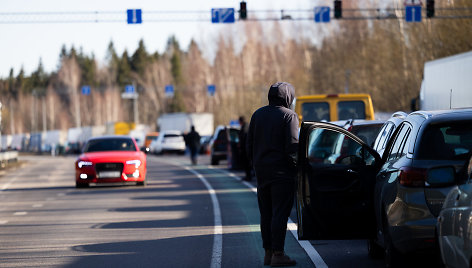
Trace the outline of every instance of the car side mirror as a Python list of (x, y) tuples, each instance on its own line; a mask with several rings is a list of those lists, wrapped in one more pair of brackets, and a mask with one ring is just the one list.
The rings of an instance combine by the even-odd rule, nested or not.
[(150, 150), (150, 148), (148, 147), (144, 147), (140, 149), (142, 150), (141, 151), (145, 153), (146, 154), (148, 154)]
[(442, 167), (436, 167), (428, 169), (426, 182), (431, 186), (446, 186), (455, 184), (456, 180), (456, 175), (455, 168), (452, 166), (444, 166)]

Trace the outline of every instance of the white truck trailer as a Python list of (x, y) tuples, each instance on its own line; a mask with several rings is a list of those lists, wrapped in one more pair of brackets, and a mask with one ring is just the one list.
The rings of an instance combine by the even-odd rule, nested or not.
[(424, 68), (424, 75), (420, 92), (420, 101), (419, 105), (421, 110), (431, 110), (472, 107), (472, 51), (452, 56), (431, 61), (425, 63)]
[(209, 136), (213, 134), (214, 128), (214, 119), (213, 114), (209, 113), (170, 113), (161, 115), (157, 120), (157, 124), (159, 128), (159, 131), (176, 130), (180, 131), (183, 133), (188, 133), (190, 130), (190, 126), (194, 125), (197, 132), (199, 132), (200, 136)]

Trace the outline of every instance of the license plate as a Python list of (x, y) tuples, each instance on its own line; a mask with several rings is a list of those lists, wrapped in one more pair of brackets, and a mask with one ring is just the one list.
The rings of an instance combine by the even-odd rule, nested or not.
[(121, 176), (121, 173), (118, 171), (101, 171), (103, 172), (99, 172), (99, 178), (117, 178)]

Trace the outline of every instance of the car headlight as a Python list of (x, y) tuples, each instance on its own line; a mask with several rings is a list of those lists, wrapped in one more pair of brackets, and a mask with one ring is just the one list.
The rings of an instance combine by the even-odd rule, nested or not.
[(77, 165), (78, 165), (79, 168), (82, 168), (84, 166), (92, 166), (93, 164), (92, 162), (88, 161), (79, 161)]
[(135, 168), (137, 168), (141, 165), (141, 161), (139, 160), (129, 160), (125, 162), (127, 163), (125, 164), (134, 165), (135, 165)]

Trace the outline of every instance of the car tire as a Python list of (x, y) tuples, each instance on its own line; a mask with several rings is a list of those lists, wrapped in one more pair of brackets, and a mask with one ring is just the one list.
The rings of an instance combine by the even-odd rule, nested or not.
[(89, 184), (87, 183), (80, 183), (76, 182), (76, 188), (85, 188), (89, 187)]
[(367, 242), (368, 256), (373, 259), (380, 259), (384, 257), (385, 251), (380, 245), (376, 243), (375, 239), (368, 239)]
[(142, 181), (139, 181), (135, 184), (138, 186), (146, 186), (147, 182), (146, 184), (146, 180)]
[(219, 164), (219, 160), (213, 157), (211, 159), (211, 165), (218, 165)]

